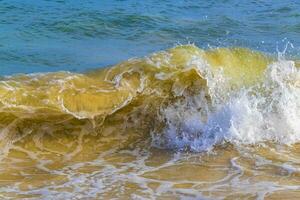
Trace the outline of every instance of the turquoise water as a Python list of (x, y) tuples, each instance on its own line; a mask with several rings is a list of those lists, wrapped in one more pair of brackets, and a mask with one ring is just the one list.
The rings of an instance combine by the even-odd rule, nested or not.
[(44, 72), (61, 70), (74, 71), (83, 71), (94, 68), (110, 65), (132, 57), (142, 56), (152, 52), (172, 47), (177, 44), (195, 43), (199, 47), (206, 48), (218, 46), (241, 46), (273, 53), (279, 48), (283, 48), (287, 42), (291, 42), (294, 47), (289, 49), (291, 54), (298, 54), (300, 43), (300, 2), (296, 0), (276, 1), (250, 1), (228, 0), (204, 1), (104, 1), (80, 1), (58, 0), (54, 1), (16, 0), (1, 0), (0, 5), (0, 75), (8, 75), (18, 73)]

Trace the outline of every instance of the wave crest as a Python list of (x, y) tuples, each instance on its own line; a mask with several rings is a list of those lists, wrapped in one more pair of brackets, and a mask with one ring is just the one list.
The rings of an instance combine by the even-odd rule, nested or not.
[(148, 57), (140, 59), (132, 59), (109, 68), (100, 69), (83, 74), (64, 72), (41, 74), (21, 75), (3, 78), (0, 82), (0, 113), (1, 142), (2, 148), (9, 149), (9, 145), (29, 135), (42, 134), (48, 134), (52, 132), (59, 132), (63, 135), (68, 134), (81, 134), (83, 129), (87, 134), (104, 135), (110, 135), (113, 129), (117, 138), (121, 133), (128, 134), (134, 129), (142, 135), (152, 133), (153, 144), (160, 147), (169, 148), (190, 149), (196, 151), (207, 151), (217, 144), (225, 142), (248, 144), (253, 144), (268, 141), (276, 141), (288, 144), (296, 142), (300, 139), (300, 128), (297, 122), (300, 118), (299, 107), (300, 98), (299, 85), (299, 71), (294, 61), (277, 60), (261, 53), (241, 48), (221, 48), (204, 51), (192, 45), (176, 47), (166, 51), (155, 53)]

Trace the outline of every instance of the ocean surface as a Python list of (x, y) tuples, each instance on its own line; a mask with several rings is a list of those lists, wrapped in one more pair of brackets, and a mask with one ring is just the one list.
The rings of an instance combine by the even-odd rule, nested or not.
[(80, 1), (54, 0), (34, 1), (1, 0), (0, 5), (0, 199), (225, 199), (300, 199), (300, 1), (239, 1), (231, 0), (199, 1)]
[(28, 0), (24, 1), (16, 0), (1, 0), (0, 5), (0, 60), (1, 64), (0, 75), (4, 75), (20, 73), (45, 72), (63, 70), (80, 72), (91, 69), (111, 65), (130, 58), (144, 56), (156, 51), (166, 49), (178, 44), (193, 43), (202, 48), (225, 46), (240, 46), (272, 53), (276, 52), (276, 48), (282, 48), (287, 41), (294, 43), (295, 49), (292, 54), (299, 54), (300, 6), (298, 0), (276, 1), (250, 1), (226, 0), (204, 1), (97, 1), (90, 0), (85, 2), (64, 0), (40, 1)]

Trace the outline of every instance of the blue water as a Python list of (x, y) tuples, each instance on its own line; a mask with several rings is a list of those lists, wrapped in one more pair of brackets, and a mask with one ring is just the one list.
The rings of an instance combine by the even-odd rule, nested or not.
[(298, 56), (300, 41), (300, 1), (295, 0), (275, 1), (268, 0), (262, 1), (221, 0), (209, 1), (164, 1), (160, 0), (146, 1), (108, 1), (46, 0), (0, 0), (0, 75), (8, 75), (20, 73), (45, 72), (63, 70), (79, 72), (113, 64), (132, 57), (142, 56), (152, 52), (165, 49), (178, 44), (194, 43), (198, 46), (204, 48), (224, 46), (241, 46), (272, 53), (276, 52), (276, 48), (283, 48), (287, 42), (291, 42), (295, 48), (290, 48), (291, 54)]

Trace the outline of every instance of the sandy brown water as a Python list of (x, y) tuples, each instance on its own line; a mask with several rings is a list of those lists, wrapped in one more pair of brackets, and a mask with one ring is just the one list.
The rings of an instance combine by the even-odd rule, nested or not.
[[(180, 46), (164, 52), (160, 52), (145, 58), (129, 60), (113, 67), (82, 74), (63, 72), (5, 77), (0, 80), (0, 131), (1, 135), (0, 188), (0, 198), (8, 199), (165, 199), (300, 199), (300, 155), (297, 102), (291, 100), (299, 98), (299, 75), (296, 61), (278, 63), (274, 58), (247, 49), (237, 48), (225, 48), (204, 51), (194, 46)], [(283, 74), (280, 84), (271, 82), (249, 92), (251, 99), (266, 99), (267, 104), (272, 106), (265, 111), (266, 104), (257, 103), (260, 110), (253, 110), (252, 104), (245, 110), (233, 109), (235, 116), (241, 116), (248, 111), (251, 115), (232, 129), (225, 130), (224, 121), (227, 115), (214, 118), (219, 105), (225, 105), (234, 96), (235, 92), (265, 81), (268, 66), (274, 67), (277, 71), (271, 71), (270, 76)], [(276, 67), (281, 64), (292, 72), (278, 71)], [(263, 118), (257, 118), (259, 112), (264, 113)], [(276, 127), (280, 120), (286, 124)], [(242, 97), (238, 102), (247, 105)], [(234, 116), (229, 121), (236, 125)], [(284, 96), (293, 95), (285, 101)], [(287, 115), (281, 105), (286, 106)], [(277, 92), (277, 86), (284, 89)], [(271, 100), (278, 96), (276, 103)], [(209, 124), (203, 127), (198, 124)], [(291, 111), (296, 107), (296, 113)]]
[[(32, 143), (20, 144), (10, 151), (8, 157), (1, 162), (1, 198), (46, 198), (50, 196), (59, 199), (67, 198), (74, 199), (177, 199), (275, 199), (297, 199), (299, 195), (300, 174), (299, 169), (299, 159), (300, 145), (289, 147), (249, 147), (239, 151), (229, 144), (216, 148), (213, 152), (207, 153), (175, 152), (171, 150), (152, 148), (149, 143), (143, 140), (135, 142), (127, 147), (123, 147), (115, 141), (116, 149), (110, 149), (114, 142), (108, 138), (104, 139), (88, 136), (84, 136), (78, 140), (71, 137), (61, 138), (58, 142), (53, 142), (53, 138), (47, 138), (44, 144), (45, 150), (36, 150)], [(73, 145), (71, 141), (76, 141)], [(64, 156), (65, 152), (69, 156)], [(70, 145), (61, 145), (66, 143)]]

